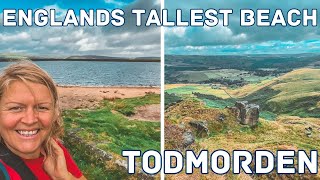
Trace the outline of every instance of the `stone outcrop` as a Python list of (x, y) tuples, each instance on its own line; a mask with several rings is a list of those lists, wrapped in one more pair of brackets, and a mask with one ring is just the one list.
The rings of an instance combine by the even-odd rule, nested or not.
[(191, 131), (188, 131), (184, 132), (182, 136), (183, 140), (183, 147), (186, 148), (195, 142), (195, 138), (192, 133)]
[(225, 115), (224, 114), (220, 114), (218, 118), (218, 120), (223, 122), (224, 120), (225, 122)]
[(170, 144), (170, 146), (165, 148), (170, 149), (176, 149), (181, 150), (181, 151), (189, 146), (193, 143), (195, 139), (193, 133), (187, 129), (186, 128), (183, 124), (175, 125), (177, 124), (165, 124), (165, 131), (166, 135), (165, 136), (165, 140), (166, 144)]
[(312, 131), (313, 131), (312, 127), (307, 127), (309, 128), (305, 128), (305, 132), (306, 136), (310, 138), (311, 136), (312, 138)]
[(235, 107), (232, 107), (231, 110), (235, 113), (237, 118), (240, 123), (244, 125), (255, 126), (257, 125), (259, 118), (259, 105), (253, 104), (248, 104), (248, 101), (238, 101), (235, 103)]
[(197, 135), (198, 136), (202, 137), (204, 136), (208, 136), (209, 134), (208, 124), (207, 121), (203, 121), (193, 120), (194, 121), (190, 121), (189, 124), (192, 127), (196, 129)]

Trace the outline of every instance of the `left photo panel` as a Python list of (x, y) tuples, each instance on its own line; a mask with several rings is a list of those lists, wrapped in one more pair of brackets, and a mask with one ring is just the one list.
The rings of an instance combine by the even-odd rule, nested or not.
[[(15, 0), (0, 2), (0, 179), (57, 179), (67, 177), (85, 179), (145, 179), (150, 177), (138, 168), (137, 173), (130, 175), (127, 171), (127, 159), (122, 156), (122, 150), (139, 150), (143, 152), (150, 149), (160, 151), (161, 141), (160, 103), (161, 89), (161, 64), (160, 60), (161, 52), (161, 32), (160, 27), (152, 26), (136, 26), (136, 17), (131, 13), (131, 9), (160, 10), (160, 1), (127, 0), (123, 1), (104, 0), (86, 1), (60, 1), (56, 0), (27, 2)], [(160, 173), (151, 177), (159, 179)], [(141, 163), (141, 159), (137, 158), (136, 164)]]

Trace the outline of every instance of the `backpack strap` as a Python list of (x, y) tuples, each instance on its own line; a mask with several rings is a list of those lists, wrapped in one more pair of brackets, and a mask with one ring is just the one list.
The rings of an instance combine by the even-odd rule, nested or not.
[(3, 143), (0, 143), (0, 159), (6, 164), (12, 168), (19, 174), (22, 179), (35, 180), (37, 180), (36, 176), (35, 176), (32, 172), (23, 161), (20, 157), (11, 152)]
[(4, 165), (2, 165), (4, 164), (0, 162), (0, 179), (6, 180), (10, 180), (9, 174), (8, 173)]

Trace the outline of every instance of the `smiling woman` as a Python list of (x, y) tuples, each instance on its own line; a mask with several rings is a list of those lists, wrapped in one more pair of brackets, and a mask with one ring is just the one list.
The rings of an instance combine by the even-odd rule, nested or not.
[(22, 61), (9, 66), (3, 72), (0, 77), (0, 165), (4, 167), (0, 173), (1, 180), (1, 174), (5, 177), (12, 179), (79, 179), (85, 179), (81, 172), (64, 146), (60, 143), (58, 139), (63, 130), (57, 91), (53, 81), (49, 75), (39, 67), (31, 62), (27, 61)]

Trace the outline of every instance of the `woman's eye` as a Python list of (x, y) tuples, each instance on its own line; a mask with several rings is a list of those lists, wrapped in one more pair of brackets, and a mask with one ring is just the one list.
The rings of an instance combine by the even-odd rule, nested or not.
[(17, 106), (15, 107), (10, 107), (9, 110), (15, 112), (19, 112), (23, 110), (23, 107)]
[(37, 106), (37, 110), (40, 111), (45, 111), (50, 110), (50, 108), (45, 106)]

